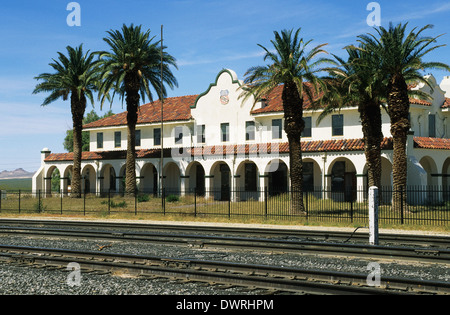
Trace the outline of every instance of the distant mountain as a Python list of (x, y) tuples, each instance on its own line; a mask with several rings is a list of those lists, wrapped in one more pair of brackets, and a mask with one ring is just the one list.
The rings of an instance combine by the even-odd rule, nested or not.
[(32, 178), (34, 174), (35, 173), (25, 171), (24, 169), (20, 168), (17, 169), (13, 171), (9, 171), (5, 170), (0, 172), (0, 179), (11, 179), (28, 178)]

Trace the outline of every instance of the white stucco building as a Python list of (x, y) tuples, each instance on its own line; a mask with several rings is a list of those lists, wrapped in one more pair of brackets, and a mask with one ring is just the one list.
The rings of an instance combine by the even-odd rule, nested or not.
[[(254, 104), (252, 98), (244, 103), (239, 99), (241, 82), (233, 70), (222, 70), (202, 94), (169, 98), (164, 101), (164, 124), (163, 133), (164, 149), (163, 170), (166, 190), (175, 193), (197, 190), (218, 199), (228, 199), (231, 191), (257, 191), (266, 187), (271, 192), (289, 187), (289, 163), (287, 139), (283, 127), (283, 117), (280, 86), (269, 97)], [(321, 111), (312, 111), (305, 99), (304, 112), (306, 126), (302, 141), (305, 181), (305, 190), (318, 186), (340, 191), (345, 187), (365, 187), (367, 172), (362, 140), (363, 136), (357, 108), (349, 107), (328, 116), (318, 125), (316, 120)], [(450, 77), (446, 77), (439, 86), (432, 76), (435, 87), (432, 93), (427, 86), (417, 85), (414, 89), (421, 89), (431, 93), (434, 101), (428, 102), (412, 99), (410, 113), (412, 132), (408, 139), (407, 154), (409, 159), (408, 172), (408, 185), (442, 185), (448, 192), (450, 185)], [(82, 188), (88, 192), (123, 191), (122, 179), (125, 175), (126, 137), (126, 111), (84, 126), (85, 130), (90, 132), (90, 152), (82, 152)], [(137, 153), (136, 168), (139, 191), (156, 192), (159, 186), (161, 138), (161, 103), (157, 101), (141, 106), (137, 126)], [(50, 178), (56, 168), (61, 175), (61, 188), (66, 192), (70, 186), (72, 153), (52, 153), (47, 149), (43, 149), (41, 167), (33, 178), (33, 189), (47, 192), (51, 189)], [(388, 114), (383, 111), (382, 185), (391, 185), (393, 152)]]

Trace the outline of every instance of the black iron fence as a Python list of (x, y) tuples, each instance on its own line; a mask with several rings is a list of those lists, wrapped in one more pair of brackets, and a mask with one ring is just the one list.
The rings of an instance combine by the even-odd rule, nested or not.
[[(80, 198), (75, 198), (69, 192), (47, 193), (40, 191), (0, 191), (0, 212), (69, 214), (74, 213), (86, 215), (94, 213), (104, 215), (110, 215), (116, 213), (180, 215), (203, 217), (212, 216), (219, 216), (231, 218), (260, 218), (274, 220), (286, 220), (299, 219), (323, 221), (335, 221), (368, 223), (368, 189), (344, 189), (340, 191), (325, 189), (321, 187), (309, 187), (303, 193), (303, 212), (293, 202), (300, 195), (296, 192), (267, 189), (252, 191), (239, 190), (183, 191), (169, 189), (159, 192), (152, 191), (148, 192), (138, 191), (132, 196), (112, 191), (97, 193), (83, 193)], [(381, 187), (379, 191), (379, 223), (438, 225), (448, 225), (450, 221), (450, 187), (409, 187), (394, 192), (391, 187)], [(392, 202), (396, 192), (402, 196), (400, 203), (394, 207)]]

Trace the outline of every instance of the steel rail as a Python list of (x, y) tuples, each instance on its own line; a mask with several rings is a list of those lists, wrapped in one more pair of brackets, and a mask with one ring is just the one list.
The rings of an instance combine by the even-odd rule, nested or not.
[[(367, 244), (368, 240), (368, 233), (364, 232), (359, 232), (355, 233), (335, 231), (317, 231), (303, 230), (262, 228), (203, 226), (197, 226), (170, 224), (123, 223), (109, 222), (73, 221), (61, 221), (17, 219), (0, 219), (0, 225), (27, 225), (44, 227), (47, 226), (70, 226), (80, 228), (98, 228), (99, 226), (111, 229), (123, 229), (160, 231), (174, 233), (188, 233), (204, 234), (208, 233), (215, 234), (256, 236), (262, 238), (278, 238), (290, 240), (305, 239), (308, 241), (316, 241), (339, 242), (346, 243), (350, 240), (354, 243), (362, 243)], [(385, 233), (380, 233), (380, 245), (388, 245), (417, 246), (435, 248), (450, 249), (450, 236), (430, 235), (417, 235)]]
[(336, 256), (373, 258), (380, 259), (390, 259), (450, 264), (450, 250), (430, 248), (391, 246), (373, 246), (357, 244), (348, 244), (325, 242), (317, 242), (260, 238), (181, 234), (155, 233), (142, 232), (138, 233), (90, 230), (66, 229), (55, 229), (26, 227), (0, 227), (0, 234), (7, 234), (46, 237), (97, 239), (116, 241), (144, 242), (207, 248), (245, 249), (249, 250), (303, 254), (316, 254)]
[(80, 264), (82, 272), (94, 271), (109, 272), (123, 272), (133, 275), (145, 277), (161, 277), (176, 280), (197, 281), (217, 285), (233, 285), (268, 290), (273, 293), (279, 291), (304, 294), (450, 294), (450, 284), (446, 282), (429, 281), (389, 277), (381, 277), (379, 287), (372, 287), (367, 284), (367, 275), (324, 271), (309, 270), (262, 265), (252, 265), (229, 262), (187, 259), (177, 259), (164, 257), (133, 255), (57, 249), (0, 245), (0, 261), (25, 265), (43, 265), (55, 268), (64, 268), (74, 261)]

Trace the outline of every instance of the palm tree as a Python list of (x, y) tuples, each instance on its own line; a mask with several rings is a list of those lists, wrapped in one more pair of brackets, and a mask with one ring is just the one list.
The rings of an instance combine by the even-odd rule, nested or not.
[(418, 30), (414, 27), (408, 34), (406, 30), (407, 24), (402, 25), (401, 23), (394, 27), (391, 22), (388, 30), (382, 27), (375, 28), (378, 36), (371, 34), (362, 35), (358, 36), (362, 49), (373, 54), (378, 60), (378, 70), (376, 75), (385, 82), (387, 89), (386, 93), (387, 105), (387, 110), (390, 117), (394, 151), (393, 164), (393, 210), (399, 210), (401, 203), (405, 201), (405, 194), (399, 193), (405, 189), (407, 182), (407, 164), (406, 147), (407, 135), (410, 128), (409, 113), (410, 105), (408, 91), (408, 83), (423, 82), (431, 88), (430, 82), (422, 75), (421, 70), (430, 69), (444, 69), (450, 71), (450, 67), (444, 63), (436, 62), (427, 62), (423, 60), (426, 55), (444, 45), (435, 45), (436, 41), (441, 35), (434, 37), (423, 37), (422, 33), (433, 26), (427, 25)]
[(175, 58), (164, 52), (161, 66), (161, 52), (160, 41), (152, 42), (155, 37), (150, 37), (150, 30), (143, 32), (140, 25), (135, 27), (132, 23), (130, 27), (123, 25), (121, 30), (108, 30), (109, 37), (103, 39), (110, 46), (111, 52), (100, 52), (101, 77), (100, 96), (102, 105), (109, 96), (109, 91), (113, 91), (111, 102), (117, 92), (122, 100), (126, 99), (127, 111), (127, 124), (128, 138), (126, 164), (126, 193), (134, 196), (136, 188), (136, 180), (135, 161), (136, 157), (135, 142), (135, 134), (140, 98), (145, 102), (146, 95), (153, 102), (153, 96), (150, 90), (151, 86), (155, 90), (160, 100), (167, 95), (166, 87), (160, 83), (162, 66), (162, 80), (171, 88), (177, 86), (177, 81), (169, 67), (171, 65), (177, 68)]
[(33, 94), (44, 92), (51, 94), (44, 100), (42, 106), (45, 106), (61, 98), (65, 101), (70, 97), (73, 126), (73, 172), (71, 192), (71, 196), (79, 198), (81, 195), (81, 165), (82, 143), (82, 133), (83, 119), (88, 98), (93, 105), (94, 103), (93, 92), (98, 91), (98, 61), (94, 60), (95, 54), (89, 52), (83, 53), (82, 44), (78, 47), (74, 48), (67, 46), (68, 56), (58, 52), (58, 60), (53, 59), (53, 62), (49, 64), (55, 71), (54, 73), (44, 73), (34, 78), (43, 81), (36, 86)]
[[(284, 129), (287, 135), (289, 146), (292, 211), (297, 212), (304, 212), (303, 195), (303, 172), (301, 142), (301, 137), (305, 124), (303, 120), (303, 106), (304, 96), (312, 100), (318, 95), (321, 88), (324, 84), (317, 74), (324, 69), (318, 67), (323, 63), (333, 61), (322, 58), (315, 60), (316, 55), (327, 52), (321, 48), (327, 44), (318, 45), (308, 52), (304, 51), (313, 40), (305, 41), (299, 37), (300, 28), (295, 31), (292, 30), (274, 31), (275, 39), (270, 41), (274, 48), (274, 52), (258, 44), (265, 52), (264, 61), (270, 61), (269, 65), (252, 67), (246, 72), (242, 95), (244, 102), (252, 96), (256, 102), (265, 97), (278, 86), (283, 84), (282, 97), (285, 124)], [(306, 86), (305, 81), (312, 84)]]
[(364, 143), (364, 147), (368, 172), (368, 183), (369, 187), (374, 186), (380, 187), (381, 183), (381, 143), (383, 139), (381, 109), (385, 94), (385, 86), (373, 75), (376, 70), (376, 64), (373, 59), (373, 55), (348, 47), (346, 50), (349, 56), (347, 62), (338, 56), (334, 56), (338, 63), (338, 67), (329, 70), (330, 76), (326, 81), (328, 88), (324, 96), (317, 101), (315, 106), (320, 106), (323, 110), (318, 119), (318, 124), (325, 117), (332, 112), (346, 106), (357, 106), (360, 114)]

